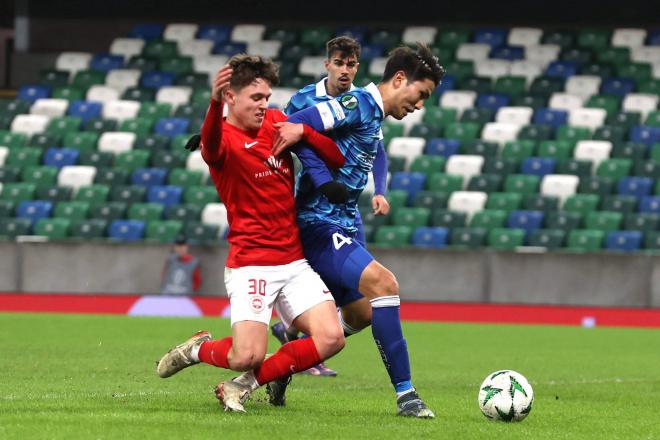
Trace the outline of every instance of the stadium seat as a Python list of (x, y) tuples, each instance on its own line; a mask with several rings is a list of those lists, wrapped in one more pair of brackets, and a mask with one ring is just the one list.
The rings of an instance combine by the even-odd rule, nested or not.
[(523, 208), (527, 210), (536, 211), (540, 211), (544, 213), (558, 210), (560, 205), (560, 201), (559, 197), (539, 194), (530, 194), (524, 197)]
[(164, 185), (167, 173), (165, 169), (159, 168), (135, 168), (131, 175), (131, 185), (140, 185), (148, 187), (155, 185)]
[(116, 154), (122, 153), (131, 151), (136, 138), (136, 133), (120, 132), (105, 132), (100, 135), (98, 142), (98, 151), (111, 152)]
[(556, 92), (552, 94), (548, 103), (548, 107), (552, 109), (564, 110), (569, 112), (582, 107), (583, 105), (583, 99), (582, 97), (565, 93)]
[[(437, 209), (442, 209), (446, 208), (449, 196), (449, 194), (444, 192), (436, 191), (419, 191), (415, 196), (412, 203), (412, 207), (419, 207), (428, 208), (432, 212)], [(385, 217), (379, 216), (380, 219)], [(364, 221), (364, 215), (363, 218)]]
[(453, 91), (451, 90), (444, 93), (443, 94), (440, 101), (440, 106), (443, 108), (448, 108), (455, 109), (459, 117), (465, 109), (474, 107), (477, 96), (477, 93), (473, 91)]
[(541, 178), (554, 172), (556, 167), (556, 160), (552, 158), (530, 157), (523, 160), (521, 167), (521, 173), (524, 174), (535, 175)]
[(46, 86), (40, 85), (25, 85), (20, 87), (18, 91), (17, 98), (26, 101), (33, 103), (40, 99), (49, 98), (50, 94), (50, 88)]
[(124, 60), (128, 60), (133, 56), (141, 54), (143, 50), (145, 44), (145, 40), (138, 38), (115, 38), (112, 42), (109, 50), (111, 54), (120, 55), (124, 57)]
[(59, 117), (64, 116), (68, 107), (68, 101), (64, 99), (48, 98), (43, 98), (41, 99), (37, 99), (31, 107), (30, 110), (30, 114), (41, 115), (52, 117)]
[(155, 92), (151, 89), (143, 87), (128, 87), (121, 95), (121, 99), (126, 100), (138, 101), (143, 104), (153, 101), (155, 98)]
[(183, 201), (188, 204), (196, 205), (202, 208), (208, 204), (216, 204), (220, 201), (216, 190), (213, 186), (190, 186), (183, 191)]
[(565, 86), (565, 91), (569, 94), (582, 97), (583, 99), (587, 99), (592, 96), (598, 94), (602, 80), (600, 77), (592, 75), (575, 75), (568, 77)]
[(511, 174), (506, 177), (504, 185), (504, 192), (512, 192), (524, 194), (530, 194), (537, 193), (539, 185), (540, 179), (538, 176), (517, 174)]
[(396, 156), (405, 158), (407, 164), (410, 165), (415, 157), (419, 156), (422, 154), (426, 142), (424, 138), (418, 137), (393, 137), (388, 145), (388, 154), (392, 156)]
[(105, 203), (108, 199), (110, 188), (108, 185), (98, 184), (91, 185), (87, 185), (79, 187), (75, 195), (74, 200), (76, 201), (89, 203), (91, 205), (96, 205)]
[(605, 109), (595, 108), (578, 108), (570, 111), (568, 124), (576, 126), (586, 127), (591, 130), (595, 130), (603, 125), (607, 115)]
[(560, 174), (566, 174), (575, 175), (581, 179), (592, 175), (592, 170), (593, 166), (591, 161), (586, 160), (581, 160), (571, 159), (558, 162), (557, 171)]
[(32, 223), (29, 219), (23, 218), (0, 218), (0, 237), (7, 237), (12, 239), (18, 236), (25, 235), (29, 235), (31, 229)]
[(501, 107), (497, 112), (496, 118), (496, 122), (501, 123), (512, 124), (522, 126), (530, 124), (532, 116), (534, 112), (532, 108), (528, 107)]
[(384, 247), (401, 247), (410, 245), (413, 233), (413, 228), (406, 226), (393, 226), (385, 225), (376, 230), (374, 242), (378, 245)]
[(192, 90), (190, 87), (182, 86), (164, 86), (159, 88), (156, 94), (156, 102), (168, 104), (175, 108), (181, 105), (188, 103), (192, 94)]
[(439, 227), (422, 227), (415, 229), (412, 239), (412, 244), (419, 247), (442, 248), (447, 245), (449, 232), (447, 228)]
[(425, 186), (426, 175), (422, 173), (408, 172), (401, 172), (393, 174), (389, 189), (396, 190), (405, 190), (409, 193), (408, 202), (411, 202), (417, 192), (423, 190)]
[(96, 168), (105, 168), (112, 167), (114, 162), (114, 154), (110, 152), (88, 151), (84, 151), (80, 153), (78, 161), (79, 165), (83, 165), (92, 166)]
[[(626, 130), (620, 126), (613, 126), (605, 125), (600, 127), (599, 127), (594, 131), (593, 138), (595, 140), (599, 140), (612, 142), (613, 146), (613, 150), (612, 153), (613, 157), (622, 157), (616, 155), (615, 151), (620, 150), (626, 134)], [(645, 152), (645, 146), (644, 148), (644, 154)]]
[(584, 219), (584, 224), (586, 229), (600, 230), (606, 232), (618, 230), (623, 220), (623, 214), (619, 212), (609, 211), (595, 211), (587, 213)]
[(12, 120), (11, 127), (11, 131), (26, 134), (27, 136), (31, 136), (37, 133), (41, 133), (45, 131), (50, 120), (49, 116), (28, 114), (19, 114)]
[(112, 186), (110, 194), (110, 201), (118, 201), (126, 203), (139, 203), (144, 201), (146, 193), (146, 188), (142, 186), (120, 185), (122, 186)]
[(639, 213), (660, 213), (660, 196), (645, 196), (640, 199), (639, 204)]
[(44, 236), (51, 240), (63, 239), (68, 237), (71, 222), (69, 219), (61, 218), (41, 218), (36, 223), (34, 229), (34, 235)]
[(101, 116), (102, 109), (103, 107), (102, 103), (96, 102), (92, 102), (79, 100), (71, 102), (68, 109), (68, 115), (78, 117), (84, 122), (85, 122), (92, 118), (97, 118)]
[(44, 200), (53, 202), (68, 201), (72, 198), (73, 190), (71, 187), (55, 186), (38, 186), (37, 189), (35, 198), (39, 200)]
[(479, 228), (453, 228), (450, 233), (450, 242), (452, 246), (456, 246), (464, 248), (479, 248), (485, 244), (487, 231)]
[(16, 210), (16, 216), (19, 218), (24, 218), (28, 219), (32, 222), (33, 226), (39, 219), (51, 217), (53, 207), (53, 203), (48, 201), (32, 200), (26, 200), (18, 203)]
[(481, 228), (489, 231), (494, 228), (504, 227), (507, 214), (506, 211), (500, 210), (495, 210), (485, 209), (474, 213), (469, 222), (469, 228)]
[(569, 141), (546, 140), (539, 143), (538, 152), (535, 154), (539, 157), (543, 157), (552, 158), (556, 160), (565, 160), (573, 157), (573, 147)]
[(463, 177), (459, 175), (443, 173), (433, 173), (428, 176), (427, 185), (428, 189), (434, 191), (438, 191), (448, 193), (461, 190), (463, 186)]
[(490, 247), (500, 250), (512, 250), (519, 246), (523, 245), (525, 233), (522, 229), (499, 228), (491, 229), (488, 234), (487, 242)]
[(469, 155), (474, 155), (483, 156), (486, 160), (494, 158), (499, 154), (499, 146), (497, 143), (480, 140), (474, 140), (465, 142), (462, 146), (462, 153)]
[(201, 207), (193, 204), (173, 204), (169, 205), (166, 205), (164, 215), (167, 220), (176, 220), (182, 222), (183, 225), (194, 222), (199, 222), (201, 217)]
[(422, 207), (400, 207), (393, 213), (393, 225), (406, 225), (415, 228), (417, 227), (428, 226), (430, 217), (430, 210)]
[(35, 184), (37, 187), (54, 186), (58, 172), (57, 168), (46, 166), (31, 166), (22, 169), (21, 176), (22, 181)]
[(525, 211), (514, 211), (509, 214), (506, 225), (507, 228), (519, 229), (524, 231), (525, 237), (529, 237), (533, 231), (541, 228), (544, 220), (544, 214), (542, 211), (530, 210)]
[(71, 148), (49, 148), (46, 152), (44, 156), (44, 165), (50, 166), (55, 168), (60, 169), (65, 166), (70, 165), (74, 165), (78, 162), (79, 153), (77, 149)]
[(659, 97), (656, 95), (648, 94), (632, 93), (625, 96), (622, 102), (622, 110), (628, 112), (636, 112), (641, 114), (641, 118), (645, 120), (649, 112), (656, 110), (658, 105)]
[(2, 190), (0, 193), (0, 199), (12, 201), (16, 202), (20, 202), (26, 200), (33, 200), (36, 190), (36, 185), (31, 183), (23, 182), (9, 182), (3, 184)]
[(495, 192), (489, 194), (486, 204), (486, 209), (497, 210), (502, 210), (507, 212), (518, 209), (521, 205), (522, 199), (522, 195), (517, 193)]
[(209, 203), (202, 209), (201, 222), (204, 224), (209, 224), (217, 226), (219, 237), (224, 236), (228, 227), (226, 207), (221, 203)]
[(579, 140), (576, 145), (574, 152), (574, 158), (580, 160), (587, 160), (592, 162), (594, 166), (594, 169), (597, 169), (600, 162), (610, 157), (612, 149), (612, 143), (607, 141)]
[(609, 250), (617, 251), (632, 252), (640, 249), (642, 242), (643, 234), (639, 231), (609, 231), (606, 237), (605, 248)]
[(113, 201), (102, 204), (95, 204), (90, 206), (90, 212), (89, 214), (90, 218), (98, 219), (110, 222), (116, 220), (125, 218), (128, 204), (124, 202)]
[(437, 209), (432, 213), (431, 222), (431, 226), (451, 228), (462, 227), (466, 226), (467, 222), (467, 217), (465, 213), (461, 212), (452, 211), (444, 209)]
[(583, 229), (576, 229), (569, 232), (567, 243), (567, 247), (572, 250), (579, 251), (596, 251), (601, 249), (604, 241), (605, 234), (604, 231)]
[(448, 203), (448, 209), (452, 211), (456, 211), (465, 213), (469, 221), (476, 212), (483, 210), (487, 199), (487, 194), (483, 192), (469, 191), (456, 191), (451, 194)]
[(596, 175), (599, 176), (610, 177), (617, 180), (621, 178), (625, 177), (629, 175), (632, 168), (632, 160), (628, 159), (605, 159), (600, 162), (596, 169)]
[(106, 119), (114, 119), (121, 122), (127, 119), (134, 118), (137, 116), (140, 108), (140, 103), (135, 101), (121, 100), (106, 102), (103, 107), (102, 113), (102, 117)]
[(521, 161), (525, 159), (534, 155), (534, 151), (536, 146), (536, 142), (529, 140), (520, 140), (507, 142), (503, 145), (501, 157), (512, 160)]
[(183, 226), (181, 222), (174, 220), (166, 220), (164, 221), (151, 221), (147, 223), (146, 234), (145, 236), (146, 240), (152, 240), (161, 243), (173, 243), (182, 230)]
[(427, 155), (422, 154), (415, 157), (410, 167), (410, 172), (421, 172), (425, 174), (430, 174), (444, 171), (446, 162), (445, 158), (441, 156), (437, 156)]
[(144, 222), (137, 220), (114, 220), (110, 225), (108, 231), (108, 237), (113, 240), (130, 242), (142, 240), (144, 234), (145, 224)]
[(479, 191), (489, 193), (495, 192), (500, 190), (502, 185), (503, 179), (500, 175), (496, 174), (476, 174), (478, 175), (473, 175), (470, 179), (466, 189), (469, 191)]
[(187, 130), (190, 123), (189, 119), (183, 118), (164, 118), (159, 120), (156, 124), (154, 128), (154, 133), (164, 135), (169, 137), (173, 137), (178, 135), (187, 133)]
[(574, 194), (566, 198), (563, 204), (563, 210), (571, 212), (576, 212), (585, 215), (597, 209), (598, 204), (600, 200), (599, 196), (592, 194)]
[(460, 141), (456, 139), (451, 139), (435, 138), (429, 140), (426, 145), (424, 153), (430, 155), (443, 156), (446, 158), (458, 153), (461, 145)]
[(581, 193), (594, 194), (598, 195), (602, 198), (608, 195), (612, 194), (614, 186), (614, 179), (610, 177), (598, 176), (588, 176), (580, 179), (578, 190)]
[(538, 229), (533, 231), (529, 237), (529, 245), (532, 246), (544, 247), (550, 250), (555, 250), (561, 248), (564, 243), (566, 235), (566, 231), (559, 229)]
[[(630, 132), (630, 141), (638, 143), (642, 143), (648, 146), (652, 145), (656, 143), (660, 142), (660, 127), (637, 126), (632, 128)], [(21, 116), (20, 114), (17, 118)], [(13, 122), (12, 125), (13, 128)]]
[(182, 194), (182, 188), (177, 186), (169, 185), (155, 185), (148, 188), (147, 201), (151, 203), (158, 203), (165, 206), (176, 205), (181, 202)]
[[(38, 133), (31, 137), (28, 143), (30, 146), (39, 148), (43, 150), (50, 148), (56, 148), (62, 146), (63, 136), (53, 133)], [(0, 156), (0, 164), (3, 164), (2, 159)]]
[(636, 197), (628, 195), (608, 195), (603, 198), (601, 209), (605, 211), (615, 211), (625, 213), (629, 213), (634, 211), (638, 203), (638, 201)]
[(657, 230), (660, 225), (660, 215), (653, 213), (628, 213), (625, 215), (623, 229), (626, 230), (639, 230), (646, 234)]
[(104, 104), (114, 101), (119, 100), (120, 96), (120, 92), (117, 90), (111, 87), (103, 85), (92, 85), (88, 90), (86, 94), (86, 100), (94, 102), (100, 102)]
[(158, 203), (146, 203), (138, 202), (136, 203), (132, 203), (129, 208), (127, 213), (130, 220), (138, 220), (142, 221), (146, 223), (152, 221), (156, 221), (162, 219), (164, 210), (164, 206)]
[(31, 147), (25, 147), (21, 148), (15, 148), (10, 150), (5, 160), (5, 165), (12, 166), (17, 166), (23, 168), (29, 166), (36, 166), (41, 162), (42, 152), (40, 149)]
[(185, 56), (193, 57), (203, 56), (207, 56), (211, 54), (213, 48), (215, 43), (213, 41), (206, 39), (190, 39), (188, 40), (179, 42), (178, 47), (180, 55)]

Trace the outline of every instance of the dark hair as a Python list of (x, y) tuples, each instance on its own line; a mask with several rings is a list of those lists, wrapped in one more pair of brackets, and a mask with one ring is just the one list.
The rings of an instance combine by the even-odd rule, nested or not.
[(358, 59), (359, 59), (361, 51), (361, 47), (358, 41), (350, 37), (346, 36), (340, 36), (329, 40), (326, 44), (327, 58), (330, 59), (332, 55), (336, 52), (340, 53), (341, 58), (346, 58), (353, 55)]
[(431, 79), (437, 87), (445, 73), (444, 69), (439, 63), (438, 58), (434, 56), (428, 46), (418, 41), (416, 50), (406, 46), (398, 47), (393, 50), (390, 53), (383, 75), (383, 83), (393, 78), (397, 71), (404, 71), (409, 82), (427, 79)]
[(275, 86), (279, 83), (278, 66), (272, 60), (259, 56), (255, 56), (243, 54), (236, 54), (228, 62), (233, 71), (230, 83), (230, 87), (235, 90), (239, 90), (247, 86), (257, 79), (261, 78), (269, 82), (271, 86)]

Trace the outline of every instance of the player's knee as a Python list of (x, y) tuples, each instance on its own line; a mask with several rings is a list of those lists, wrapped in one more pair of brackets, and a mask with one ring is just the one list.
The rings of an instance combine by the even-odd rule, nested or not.
[(335, 354), (342, 350), (345, 344), (345, 340), (343, 330), (338, 325), (337, 327), (333, 326), (314, 336), (314, 340), (321, 357), (326, 358)]
[(397, 280), (395, 276), (390, 271), (386, 271), (383, 276), (380, 280), (379, 296), (390, 296), (399, 295), (399, 285)]
[(239, 371), (248, 371), (257, 368), (263, 361), (263, 355), (259, 356), (255, 351), (251, 350), (244, 350), (233, 353), (235, 354), (230, 358), (230, 366), (232, 370)]

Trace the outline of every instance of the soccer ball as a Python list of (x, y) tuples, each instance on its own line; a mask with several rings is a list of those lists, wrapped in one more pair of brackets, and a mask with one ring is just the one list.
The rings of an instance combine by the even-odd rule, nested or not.
[(513, 421), (521, 421), (531, 412), (534, 397), (532, 388), (525, 377), (519, 373), (511, 370), (501, 370), (489, 374), (482, 383), (479, 390), (478, 399), (479, 406), (483, 414), (490, 420), (499, 420), (508, 422)]

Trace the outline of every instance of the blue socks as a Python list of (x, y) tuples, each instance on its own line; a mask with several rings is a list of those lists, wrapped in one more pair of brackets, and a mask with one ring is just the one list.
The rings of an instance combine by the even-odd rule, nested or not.
[(398, 395), (404, 394), (413, 389), (411, 381), (411, 372), (407, 345), (402, 332), (399, 313), (400, 299), (398, 295), (380, 297), (370, 300), (372, 308), (372, 330), (373, 336), (391, 380)]

